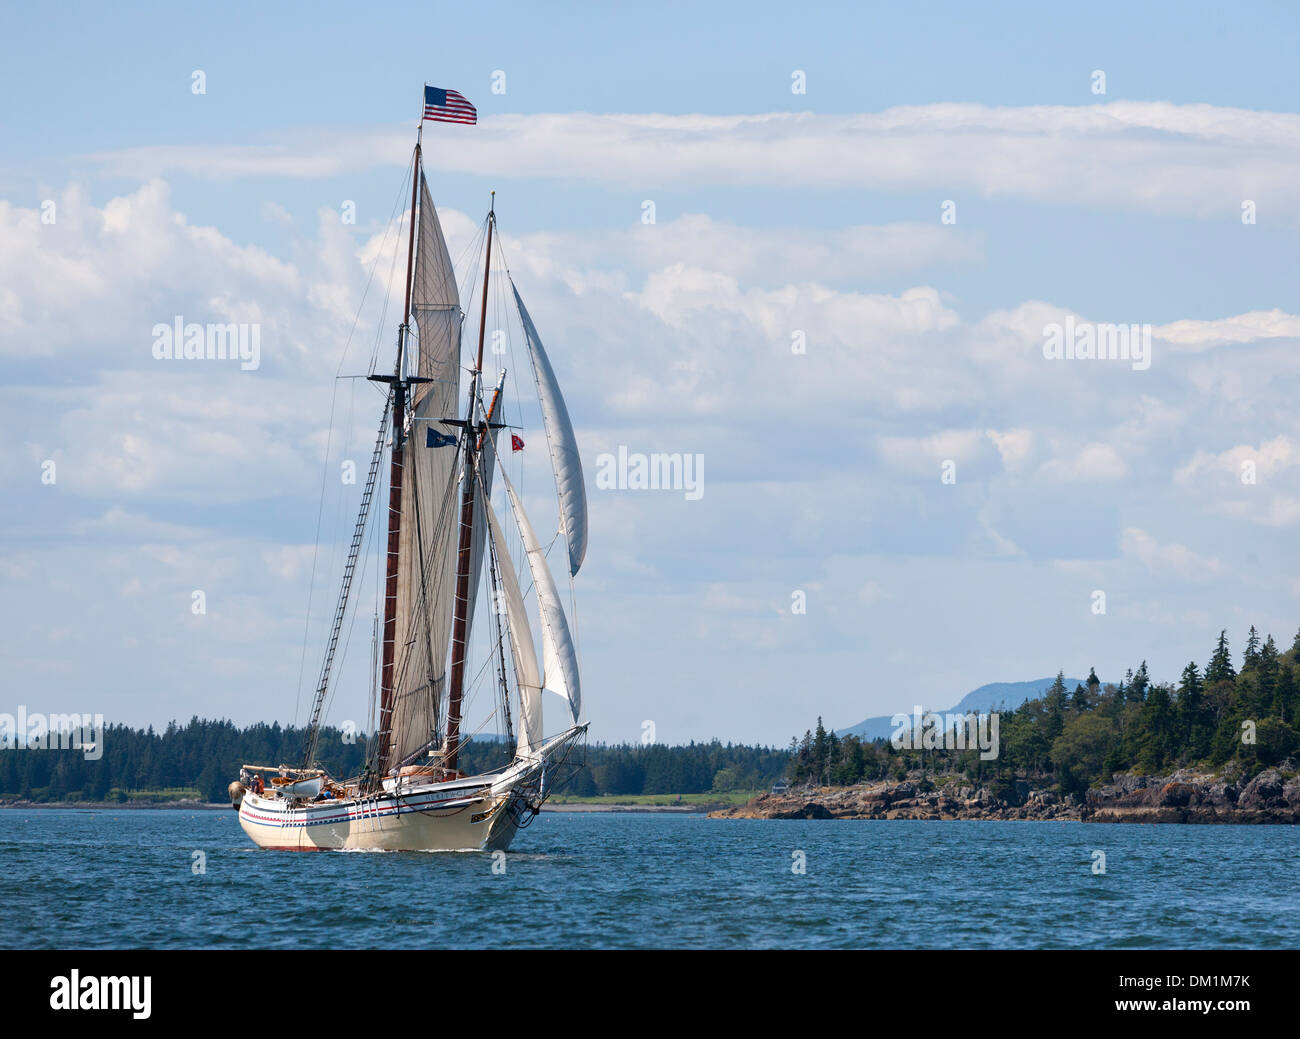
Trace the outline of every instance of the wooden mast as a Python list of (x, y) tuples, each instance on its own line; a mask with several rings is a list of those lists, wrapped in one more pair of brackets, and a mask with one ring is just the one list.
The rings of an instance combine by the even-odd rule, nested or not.
[(457, 561), (457, 577), (452, 638), (452, 659), (450, 677), (444, 768), (454, 773), (457, 769), (460, 735), (460, 725), (464, 683), (468, 616), (474, 605), (469, 600), (475, 503), (475, 490), (481, 435), (487, 429), (476, 431), (474, 427), (474, 411), (482, 368), (493, 229), (495, 224), (493, 191), (491, 208), (489, 212), (476, 365), (472, 373), (468, 410), (464, 428), (466, 453), (463, 475), (463, 490)]
[(412, 194), (403, 323), (399, 329), (397, 361), (392, 382), (393, 405), (386, 577), (385, 587), (378, 753), (378, 773), (381, 778), (388, 769), (391, 741), (396, 647), (397, 605), (403, 487), (406, 386), (403, 380), (405, 346), (409, 331), (417, 206), (419, 188), (421, 145), (418, 137), (414, 153)]

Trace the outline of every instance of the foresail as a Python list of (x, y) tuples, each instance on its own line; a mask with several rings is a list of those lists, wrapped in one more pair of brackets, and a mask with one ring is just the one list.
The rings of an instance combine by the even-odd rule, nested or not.
[(496, 555), (520, 703), (520, 713), (517, 752), (520, 757), (531, 757), (540, 748), (543, 737), (541, 692), (542, 684), (533, 638), (517, 576), (507, 551), (502, 529), (489, 500), (483, 499)]
[(502, 476), (524, 545), (537, 594), (542, 628), (543, 658), (543, 686), (568, 699), (575, 724), (579, 720), (581, 712), (581, 697), (576, 652), (558, 592), (541, 547), (511, 483), (503, 470)]
[(474, 615), (473, 606), (476, 602), (482, 570), (487, 528), (484, 511), (484, 506), (490, 498), (494, 473), (496, 468), (496, 451), (497, 429), (490, 429), (484, 439), (479, 463), (480, 471), (475, 497), (475, 513), (471, 544), (470, 581), (468, 599), (470, 610), (466, 617), (465, 644), (469, 647)]
[(571, 421), (551, 364), (517, 288), (510, 282), (528, 344), (549, 444), (559, 501), (562, 527), (568, 546), (570, 575), (576, 575), (585, 557), (588, 533), (587, 518), (587, 504), (580, 457)]
[(419, 336), (407, 339), (418, 348), (410, 353), (412, 374), (435, 381), (413, 384), (413, 404), (406, 445), (400, 541), (397, 611), (397, 654), (389, 761), (398, 762), (415, 753), (433, 737), (438, 724), (438, 705), (444, 693), (446, 661), (452, 618), (457, 510), (457, 428), (437, 421), (456, 415), (459, 381), (461, 316), (454, 272), (436, 212), (426, 182), (421, 175), (417, 257), (413, 276), (412, 305)]

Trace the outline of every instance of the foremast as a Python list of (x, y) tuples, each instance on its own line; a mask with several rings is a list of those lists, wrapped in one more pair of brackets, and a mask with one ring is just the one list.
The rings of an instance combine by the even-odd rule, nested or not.
[[(475, 426), (475, 411), (482, 371), (493, 236), (495, 221), (494, 192), (487, 222), (484, 268), (476, 361), (472, 371), (466, 417), (462, 432), (465, 446), (455, 594), (452, 631), (446, 738), (442, 756), (444, 769), (456, 772), (460, 747), (460, 726), (464, 689), (469, 617), (473, 607), (470, 594), (478, 470), (484, 436), (488, 433), (491, 414), (487, 415), (481, 427)], [(500, 387), (491, 404), (494, 411)]]
[(387, 772), (391, 740), (396, 656), (398, 587), (400, 568), (401, 526), (406, 433), (405, 426), (406, 383), (403, 377), (405, 353), (410, 329), (414, 253), (421, 168), (421, 144), (418, 138), (413, 159), (412, 186), (403, 320), (399, 328), (397, 358), (393, 376), (371, 376), (373, 380), (390, 382), (392, 390), (390, 485), (382, 641), (380, 701), (378, 724), (377, 772), (380, 777)]

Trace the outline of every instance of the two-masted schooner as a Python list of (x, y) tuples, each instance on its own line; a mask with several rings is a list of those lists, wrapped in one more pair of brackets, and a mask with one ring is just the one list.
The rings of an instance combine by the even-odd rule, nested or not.
[[(487, 213), (479, 328), (464, 407), (460, 411), (462, 312), (456, 276), (420, 160), (424, 119), (472, 124), (475, 110), (458, 93), (428, 87), (413, 160), (403, 319), (398, 329), (396, 363), (392, 373), (367, 376), (387, 388), (385, 404), (310, 716), (301, 765), (245, 765), (230, 790), (242, 827), (260, 848), (294, 850), (505, 850), (519, 827), (534, 819), (546, 797), (574, 771), (585, 734), (575, 641), (545, 553), (497, 451), (505, 371), (488, 393), (483, 366), (496, 205)], [(318, 744), (335, 656), (386, 450), (389, 456), (382, 636), (376, 638), (378, 712), (361, 775), (337, 781), (318, 766)], [(508, 283), (531, 363), (558, 499), (557, 545), (563, 544), (570, 585), (586, 555), (587, 500), (574, 431), (550, 361), (512, 278)], [(481, 676), (490, 668), (498, 699), (496, 736), (503, 744), (500, 767), (469, 776), (458, 768), (468, 737), (462, 725), (470, 666)], [(470, 637), (483, 575), (490, 583), (490, 661), (469, 660)], [(517, 574), (490, 493), (498, 469), (526, 562)], [(543, 728), (542, 689), (558, 693), (568, 705), (562, 729), (547, 736)], [(540, 665), (520, 575), (530, 576), (542, 646)]]

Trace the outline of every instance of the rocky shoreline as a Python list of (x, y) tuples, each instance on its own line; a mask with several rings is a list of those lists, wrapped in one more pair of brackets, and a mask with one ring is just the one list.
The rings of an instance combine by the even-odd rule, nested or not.
[(928, 782), (919, 776), (899, 782), (864, 783), (851, 787), (791, 788), (787, 793), (762, 795), (741, 806), (710, 811), (709, 818), (788, 819), (884, 819), (949, 820), (953, 819), (1173, 823), (1292, 824), (1300, 822), (1300, 778), (1287, 762), (1280, 768), (1267, 769), (1248, 781), (1242, 776), (1208, 774), (1186, 769), (1165, 776), (1115, 775), (1110, 783), (1062, 799), (1051, 789), (1036, 789), (1024, 780), (999, 784), (998, 791), (960, 779), (945, 784)]

